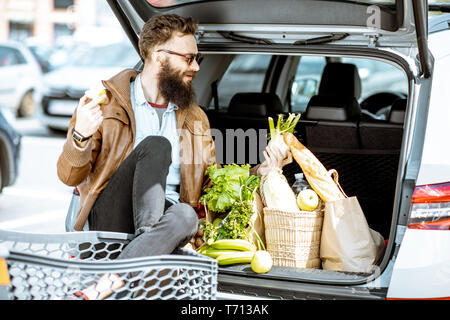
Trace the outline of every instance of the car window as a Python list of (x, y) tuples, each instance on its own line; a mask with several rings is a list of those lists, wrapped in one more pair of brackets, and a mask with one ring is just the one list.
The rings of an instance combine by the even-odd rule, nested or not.
[[(249, 55), (236, 55), (229, 66), (227, 70), (221, 79), (217, 87), (219, 106), (220, 109), (227, 109), (231, 99), (237, 92), (261, 92), (264, 83), (265, 75), (271, 60), (272, 55), (265, 55), (251, 54)], [(214, 101), (212, 101), (210, 106), (213, 106)]]
[(398, 68), (388, 63), (372, 59), (352, 58), (345, 57), (340, 60), (345, 63), (351, 63), (357, 66), (361, 82), (361, 93), (360, 102), (372, 95), (379, 92), (394, 92), (406, 94), (408, 90), (408, 85), (407, 78), (404, 72)]
[(317, 93), (322, 72), (326, 64), (326, 58), (324, 57), (303, 56), (300, 59), (296, 72), (294, 80), (290, 89), (290, 94), (291, 110), (294, 112), (304, 112), (311, 97)]
[(20, 52), (19, 50), (13, 48), (5, 47), (0, 47), (0, 67), (10, 66), (15, 65), (27, 63), (24, 57)]

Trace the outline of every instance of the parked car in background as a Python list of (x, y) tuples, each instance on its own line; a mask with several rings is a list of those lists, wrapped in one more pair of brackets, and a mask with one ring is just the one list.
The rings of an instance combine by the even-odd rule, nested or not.
[(108, 79), (125, 68), (134, 66), (139, 62), (140, 58), (134, 48), (128, 43), (119, 42), (106, 45), (98, 46), (93, 46), (84, 50), (82, 54), (75, 56), (69, 63), (50, 72), (45, 75), (43, 81), (42, 97), (38, 113), (37, 113), (41, 123), (50, 129), (63, 131), (67, 130), (69, 122), (76, 107), (79, 100), (89, 88), (101, 86), (101, 80)]
[(21, 136), (14, 127), (15, 117), (11, 111), (8, 108), (0, 106), (0, 193), (4, 187), (12, 185), (16, 180), (18, 173), (21, 143)]
[(47, 73), (53, 69), (53, 67), (50, 61), (53, 51), (50, 47), (42, 46), (44, 45), (34, 44), (27, 44), (28, 49), (31, 51), (38, 62), (41, 69), (43, 73)]
[(12, 41), (0, 42), (0, 103), (9, 108), (17, 115), (23, 117), (28, 117), (34, 114), (37, 101), (39, 101), (40, 87), (42, 80), (42, 72), (38, 62), (30, 50), (25, 46), (20, 43)]

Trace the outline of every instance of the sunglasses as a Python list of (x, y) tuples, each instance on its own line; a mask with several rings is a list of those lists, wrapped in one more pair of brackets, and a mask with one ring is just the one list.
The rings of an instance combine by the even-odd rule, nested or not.
[(156, 52), (164, 52), (170, 54), (179, 56), (184, 58), (188, 64), (189, 65), (191, 65), (194, 61), (194, 60), (198, 63), (200, 62), (201, 58), (202, 57), (200, 53), (194, 54), (183, 54), (176, 52), (164, 49), (160, 49)]

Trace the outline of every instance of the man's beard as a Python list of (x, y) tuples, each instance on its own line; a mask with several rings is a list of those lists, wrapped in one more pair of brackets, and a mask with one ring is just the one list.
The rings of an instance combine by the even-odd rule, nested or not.
[(189, 108), (194, 100), (195, 96), (194, 88), (191, 81), (186, 82), (182, 79), (186, 75), (192, 76), (194, 79), (195, 75), (195, 72), (188, 72), (190, 71), (182, 72), (178, 71), (172, 67), (171, 67), (169, 62), (166, 59), (162, 64), (160, 71), (158, 75), (158, 84), (159, 90), (162, 96), (168, 101), (172, 102), (180, 108), (185, 109)]

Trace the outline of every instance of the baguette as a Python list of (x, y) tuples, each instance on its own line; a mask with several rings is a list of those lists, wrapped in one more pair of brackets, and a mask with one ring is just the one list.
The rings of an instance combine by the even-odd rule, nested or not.
[(298, 140), (292, 133), (287, 132), (283, 136), (285, 143), (289, 147), (293, 157), (302, 169), (304, 175), (311, 187), (319, 196), (324, 202), (333, 201), (346, 198), (345, 194), (341, 190), (321, 162), (315, 157), (313, 153), (302, 144)]

